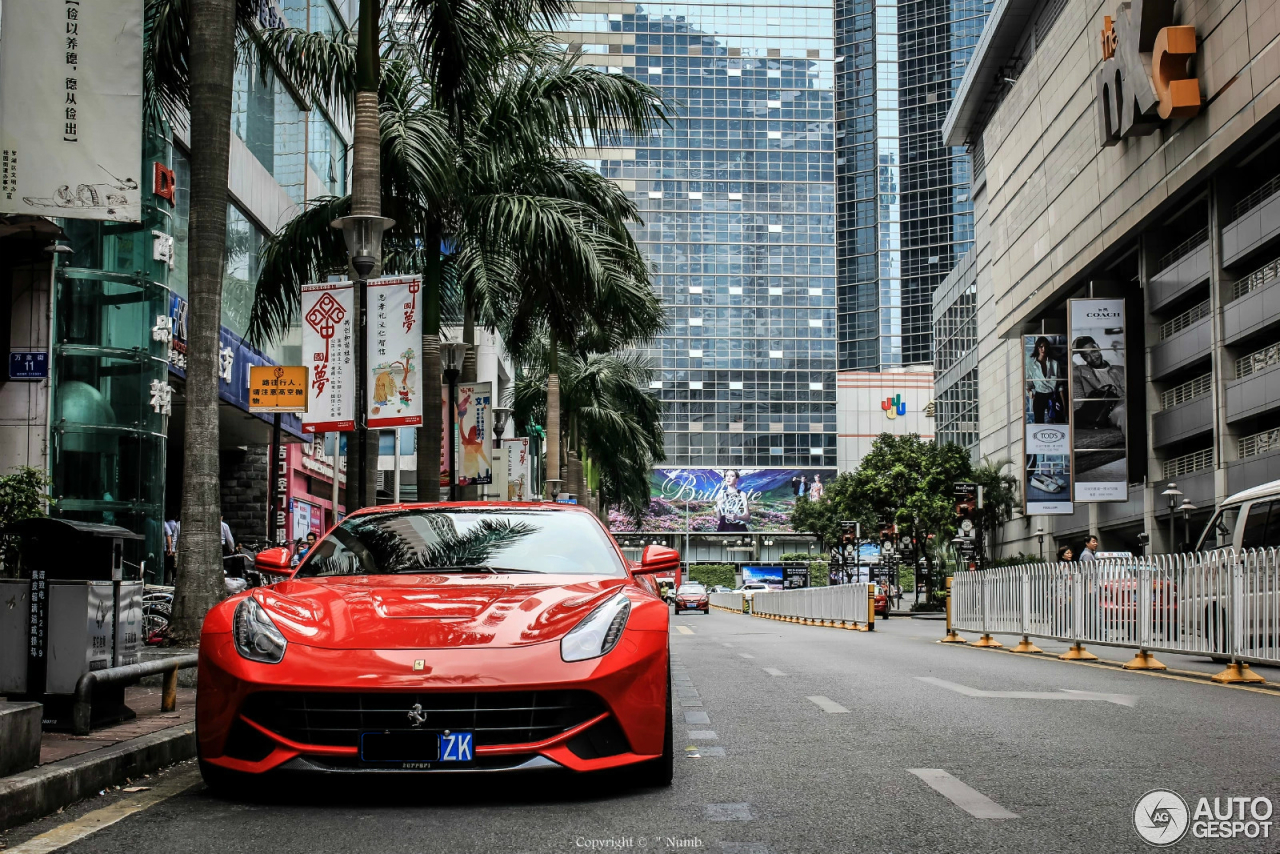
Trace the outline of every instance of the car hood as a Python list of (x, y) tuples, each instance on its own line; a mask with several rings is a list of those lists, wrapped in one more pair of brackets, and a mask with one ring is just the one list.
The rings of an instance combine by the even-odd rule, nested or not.
[(560, 638), (603, 601), (627, 583), (625, 579), (558, 575), (446, 575), (355, 576), (295, 579), (252, 592), (290, 642), (331, 649), (406, 649), (522, 646)]

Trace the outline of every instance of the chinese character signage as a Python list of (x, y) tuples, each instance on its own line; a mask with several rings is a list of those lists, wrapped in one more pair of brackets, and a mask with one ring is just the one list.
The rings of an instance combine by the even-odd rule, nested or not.
[(457, 391), (457, 409), (456, 420), (460, 450), (461, 465), (458, 471), (458, 481), (459, 485), (492, 484), (492, 476), (490, 448), (492, 443), (492, 416), (491, 383), (486, 382), (459, 384)]
[(527, 436), (513, 439), (504, 439), (502, 443), (507, 470), (507, 501), (532, 501), (532, 479), (530, 441)]
[(280, 366), (265, 365), (250, 367), (249, 390), (249, 410), (254, 413), (269, 412), (306, 412), (308, 407), (308, 369), (304, 366)]
[(302, 419), (304, 433), (342, 432), (354, 430), (355, 367), (353, 353), (354, 317), (352, 282), (342, 282), (304, 285), (301, 290), (302, 338), (303, 361), (310, 370), (310, 405)]
[(368, 399), (367, 422), (370, 429), (422, 425), (420, 354), (422, 333), (417, 296), (422, 284), (420, 277), (387, 277), (367, 282), (368, 309), (367, 384)]
[(1068, 301), (1070, 356), (1072, 469), (1074, 474), (1073, 500), (1086, 503), (1128, 500), (1126, 378), (1124, 301), (1120, 299), (1076, 299)]
[(0, 30), (0, 213), (133, 222), (141, 222), (143, 0), (4, 0)]
[(1024, 445), (1024, 510), (1027, 515), (1070, 515), (1073, 511), (1070, 445), (1067, 335), (1023, 335)]

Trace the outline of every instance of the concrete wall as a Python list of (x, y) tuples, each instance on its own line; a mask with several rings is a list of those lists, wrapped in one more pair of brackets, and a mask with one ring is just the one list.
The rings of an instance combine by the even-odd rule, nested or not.
[(261, 444), (240, 449), (224, 450), (220, 452), (220, 496), (223, 516), (237, 542), (265, 543), (267, 538), (266, 528), (268, 512), (268, 469), (269, 447)]
[[(8, 381), (7, 354), (3, 354), (7, 364), (0, 382), (0, 474), (9, 474), (14, 466), (29, 466), (45, 471), (47, 457), (48, 401), (49, 381)], [(49, 331), (50, 270), (46, 263), (34, 267), (22, 266), (13, 272), (10, 349), (16, 351), (33, 351), (50, 352)]]
[[(934, 418), (925, 416), (925, 408), (934, 396), (933, 376), (930, 366), (919, 366), (913, 369), (881, 372), (842, 371), (837, 373), (837, 450), (839, 471), (854, 471), (882, 432), (897, 435), (918, 434), (925, 439), (934, 438)], [(907, 407), (906, 413), (890, 419), (881, 404), (888, 398), (900, 394)]]

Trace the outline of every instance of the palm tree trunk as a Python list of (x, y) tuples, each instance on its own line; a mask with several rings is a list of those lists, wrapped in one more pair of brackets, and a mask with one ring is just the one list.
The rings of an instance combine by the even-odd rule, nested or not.
[[(377, 47), (379, 11), (379, 0), (360, 0), (359, 30), (357, 36), (357, 90), (354, 107), (352, 178), (352, 216), (381, 216), (380, 145), (378, 90), (379, 60)], [(378, 469), (378, 433), (370, 434), (360, 425), (356, 428), (364, 433), (364, 488), (367, 505), (376, 504), (376, 488)], [(367, 330), (357, 323), (356, 351), (364, 354)], [(365, 399), (356, 402), (362, 413), (367, 412), (368, 376), (364, 378)], [(367, 295), (357, 288), (355, 312), (358, 318), (361, 313), (361, 303)], [(368, 417), (361, 414), (361, 423)], [(362, 444), (357, 437), (357, 448)]]
[(439, 480), (442, 463), (443, 399), (442, 367), (440, 351), (440, 295), (442, 267), (440, 252), (441, 238), (437, 233), (426, 238), (423, 291), (424, 299), (424, 318), (422, 343), (423, 397), (424, 412), (422, 425), (417, 432), (416, 451), (417, 497), (419, 501), (439, 501)]
[(226, 239), (230, 125), (235, 51), (235, 0), (192, 0), (189, 10), (191, 119), (192, 139), (199, 140), (191, 155), (188, 346), (186, 385), (186, 429), (180, 539), (171, 638), (181, 645), (197, 644), (205, 615), (225, 594), (221, 562), (218, 392), (222, 286)]
[(571, 415), (569, 433), (569, 450), (567, 454), (567, 486), (566, 491), (576, 496), (579, 503), (585, 506), (589, 503), (586, 494), (585, 481), (583, 465), (580, 455), (580, 449), (578, 441), (578, 425), (577, 418)]
[[(554, 331), (550, 335), (548, 384), (547, 389), (546, 444), (546, 479), (557, 479), (561, 478), (560, 469), (560, 396), (558, 370), (558, 354), (556, 337)], [(551, 497), (549, 488), (546, 496)]]

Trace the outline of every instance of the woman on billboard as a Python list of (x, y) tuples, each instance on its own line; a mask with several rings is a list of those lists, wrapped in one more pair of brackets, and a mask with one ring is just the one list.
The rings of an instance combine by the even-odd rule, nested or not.
[(721, 488), (716, 498), (715, 507), (718, 518), (717, 532), (749, 532), (750, 513), (746, 494), (739, 490), (737, 486), (740, 476), (737, 470), (732, 469), (724, 471)]

